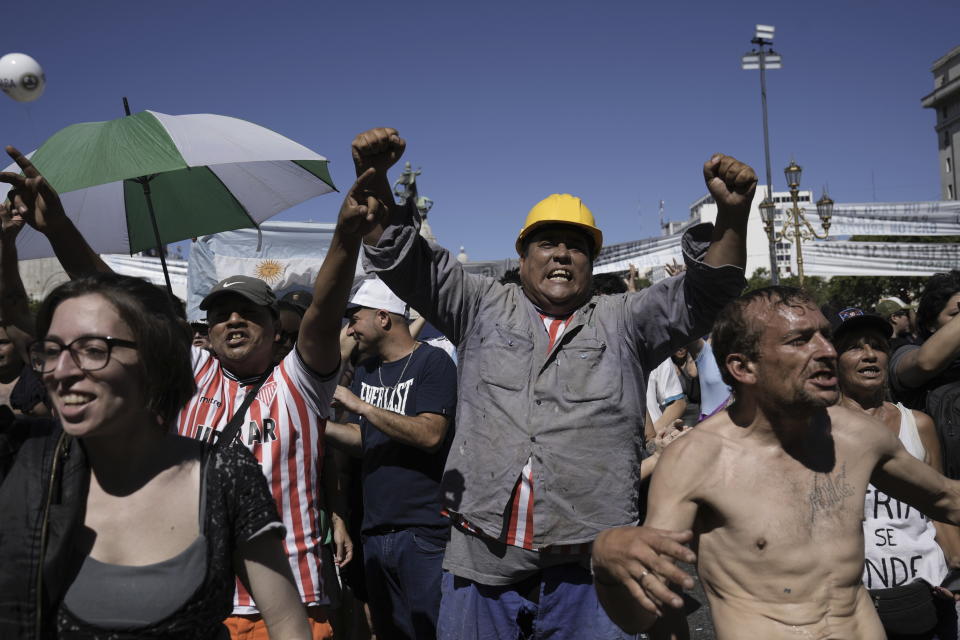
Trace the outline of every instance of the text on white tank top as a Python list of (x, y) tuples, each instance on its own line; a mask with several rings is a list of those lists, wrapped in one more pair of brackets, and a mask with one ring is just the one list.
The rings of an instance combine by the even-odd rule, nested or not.
[[(936, 532), (932, 522), (916, 509), (889, 496), (869, 484), (865, 500), (863, 530), (865, 545), (865, 560), (863, 581), (867, 588), (876, 589), (904, 585), (921, 577), (936, 586), (940, 583), (948, 571), (943, 553), (935, 539)], [(909, 453), (920, 460), (925, 460), (925, 449), (920, 439), (914, 416), (908, 408), (896, 404), (901, 414), (899, 439)]]

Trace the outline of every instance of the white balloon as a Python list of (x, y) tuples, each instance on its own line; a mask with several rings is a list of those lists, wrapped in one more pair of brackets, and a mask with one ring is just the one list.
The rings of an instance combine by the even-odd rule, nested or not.
[(18, 102), (28, 102), (36, 100), (43, 94), (45, 86), (45, 76), (42, 68), (31, 56), (21, 53), (10, 53), (0, 57), (0, 88), (9, 96)]

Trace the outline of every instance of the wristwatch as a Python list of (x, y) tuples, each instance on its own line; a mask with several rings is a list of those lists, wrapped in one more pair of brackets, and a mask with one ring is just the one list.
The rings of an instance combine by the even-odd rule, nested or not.
[(645, 449), (648, 455), (652, 456), (656, 454), (658, 450), (657, 443), (655, 439), (651, 439), (645, 444)]

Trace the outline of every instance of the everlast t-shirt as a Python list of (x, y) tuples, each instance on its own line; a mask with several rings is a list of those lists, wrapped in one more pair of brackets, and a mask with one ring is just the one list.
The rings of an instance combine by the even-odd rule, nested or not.
[(385, 364), (375, 359), (359, 365), (351, 389), (360, 399), (374, 406), (408, 416), (430, 413), (448, 416), (451, 420), (443, 444), (438, 451), (431, 453), (391, 438), (364, 419), (354, 415), (350, 420), (360, 425), (362, 437), (362, 480), (364, 503), (363, 532), (385, 527), (445, 527), (450, 522), (440, 514), (440, 482), (454, 429), (453, 418), (455, 413), (457, 376), (456, 366), (444, 350), (425, 344), (421, 344), (410, 356)]

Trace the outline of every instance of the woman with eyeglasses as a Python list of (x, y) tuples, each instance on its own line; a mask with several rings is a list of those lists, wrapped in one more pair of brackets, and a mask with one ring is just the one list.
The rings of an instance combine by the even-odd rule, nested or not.
[(37, 337), (29, 350), (32, 367), (42, 376), (58, 421), (20, 421), (0, 428), (0, 637), (35, 638), (229, 638), (221, 622), (231, 612), (235, 574), (247, 582), (274, 638), (309, 638), (310, 630), (281, 544), (282, 526), (258, 463), (244, 446), (216, 448), (176, 435), (169, 424), (195, 391), (188, 347), (190, 339), (164, 291), (139, 279), (110, 274), (74, 280), (55, 289), (44, 302), (37, 317)]

